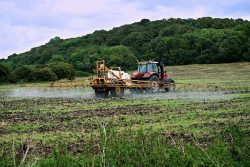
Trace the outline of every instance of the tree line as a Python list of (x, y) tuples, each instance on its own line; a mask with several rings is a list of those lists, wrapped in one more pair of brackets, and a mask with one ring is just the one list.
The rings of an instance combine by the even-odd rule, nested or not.
[[(250, 25), (249, 21), (238, 19), (224, 19), (206, 17), (197, 19), (175, 19), (173, 18), (154, 21), (143, 19), (139, 22), (114, 28), (110, 31), (100, 30), (94, 32), (94, 33), (79, 37), (64, 40), (58, 37), (53, 38), (49, 42), (42, 46), (33, 48), (27, 52), (19, 54), (12, 54), (5, 60), (1, 60), (0, 73), (1, 80), (8, 80), (4, 76), (6, 75), (16, 81), (39, 81), (54, 80), (64, 78), (72, 79), (76, 76), (87, 76), (94, 72), (96, 61), (104, 59), (111, 66), (120, 66), (124, 70), (130, 70), (135, 69), (137, 60), (141, 61), (146, 60), (155, 60), (162, 61), (167, 65), (175, 65), (201, 63), (228, 63), (242, 61), (250, 61)], [(17, 73), (19, 71), (23, 72), (24, 74)], [(60, 71), (55, 69), (61, 67)], [(64, 75), (58, 72), (63, 71)]]
[(45, 65), (37, 66), (24, 65), (17, 68), (13, 71), (10, 71), (8, 67), (4, 64), (0, 64), (0, 83), (4, 83), (8, 82), (12, 83), (23, 82), (36, 82), (49, 81), (53, 81), (61, 79), (67, 79), (71, 80), (75, 78), (76, 74), (76, 72), (74, 68), (71, 64), (61, 62), (59, 63), (53, 63)]

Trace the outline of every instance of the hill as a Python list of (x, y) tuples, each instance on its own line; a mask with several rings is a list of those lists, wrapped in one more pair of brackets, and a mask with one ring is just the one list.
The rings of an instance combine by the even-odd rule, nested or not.
[(46, 68), (48, 74), (51, 72), (56, 74), (52, 79), (65, 77), (66, 74), (59, 77), (52, 68), (56, 65), (69, 67), (71, 70), (65, 73), (83, 76), (92, 72), (95, 67), (95, 60), (105, 59), (111, 66), (120, 66), (125, 70), (130, 70), (134, 68), (136, 64), (136, 60), (147, 60), (151, 59), (163, 61), (167, 65), (214, 63), (227, 63), (250, 60), (250, 25), (249, 21), (238, 19), (224, 19), (205, 17), (197, 19), (166, 19), (154, 21), (143, 19), (139, 22), (115, 28), (109, 31), (101, 30), (95, 31), (94, 33), (79, 37), (64, 40), (59, 37), (54, 38), (44, 45), (33, 48), (29, 51), (24, 53), (10, 55), (7, 60), (0, 60), (4, 69), (8, 68), (10, 73), (23, 66), (34, 70)]

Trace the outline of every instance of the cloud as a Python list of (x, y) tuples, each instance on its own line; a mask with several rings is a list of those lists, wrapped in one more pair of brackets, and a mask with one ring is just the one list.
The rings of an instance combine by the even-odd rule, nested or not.
[(81, 36), (99, 29), (104, 29), (108, 30), (114, 27), (139, 21), (143, 18), (147, 18), (153, 20), (175, 17), (186, 18), (196, 18), (205, 16), (238, 18), (240, 17), (250, 20), (250, 6), (247, 0), (219, 0), (205, 0), (201, 1), (197, 0), (191, 0), (187, 1), (183, 0), (157, 0), (153, 1), (149, 0), (93, 0), (89, 1), (77, 0), (41, 0), (37, 1), (27, 0), (0, 0), (0, 58), (4, 58), (13, 53), (19, 53), (30, 50), (33, 47), (41, 45), (47, 42), (52, 38), (59, 35), (62, 38), (67, 38)]

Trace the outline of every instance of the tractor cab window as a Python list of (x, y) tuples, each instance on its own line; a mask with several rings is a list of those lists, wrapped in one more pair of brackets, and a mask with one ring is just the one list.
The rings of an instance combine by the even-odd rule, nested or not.
[(147, 65), (145, 64), (140, 64), (138, 67), (138, 72), (141, 73), (146, 73), (147, 71)]
[(153, 64), (153, 72), (158, 72), (158, 69), (157, 64)]
[(148, 64), (148, 72), (158, 72), (158, 69), (157, 64)]

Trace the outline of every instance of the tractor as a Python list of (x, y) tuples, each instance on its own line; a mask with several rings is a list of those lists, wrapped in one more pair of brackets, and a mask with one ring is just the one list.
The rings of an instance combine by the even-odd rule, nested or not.
[[(138, 62), (138, 70), (130, 75), (132, 80), (136, 80), (153, 81), (157, 82), (160, 81), (166, 83), (175, 83), (175, 81), (171, 78), (168, 77), (166, 71), (164, 71), (164, 65), (165, 64), (154, 61), (150, 61), (146, 62)], [(172, 89), (168, 88), (165, 88), (165, 91), (169, 91)], [(131, 89), (133, 93), (136, 90), (132, 89)], [(172, 91), (174, 89), (173, 87)]]
[(122, 97), (124, 93), (124, 90), (129, 89), (133, 93), (142, 93), (145, 91), (154, 93), (161, 89), (165, 89), (165, 91), (174, 90), (175, 86), (174, 79), (168, 78), (166, 73), (164, 70), (164, 64), (153, 61), (145, 62), (138, 63), (138, 71), (130, 75), (122, 71), (120, 67), (116, 67), (110, 68), (105, 65), (105, 60), (101, 61), (96, 61), (96, 71), (97, 75), (91, 81), (90, 85), (95, 91), (96, 97), (107, 97), (110, 91), (110, 95), (114, 97)]

